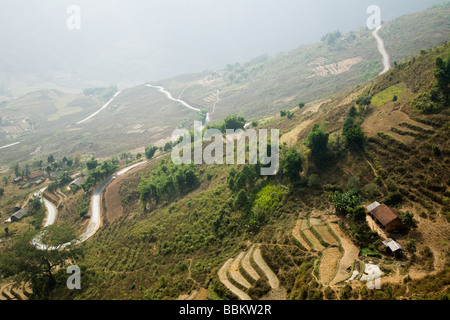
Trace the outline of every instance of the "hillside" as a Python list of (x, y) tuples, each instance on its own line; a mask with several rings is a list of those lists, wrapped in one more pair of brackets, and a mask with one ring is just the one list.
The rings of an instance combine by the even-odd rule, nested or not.
[[(450, 168), (448, 139), (450, 118), (448, 104), (438, 90), (435, 76), (436, 58), (442, 58), (450, 66), (450, 45), (446, 43), (400, 63), (388, 73), (340, 95), (331, 98), (314, 110), (296, 108), (291, 118), (276, 116), (261, 122), (257, 128), (279, 128), (282, 134), (281, 171), (274, 177), (262, 177), (255, 173), (253, 166), (201, 165), (192, 167), (172, 165), (169, 157), (162, 157), (129, 174), (106, 193), (103, 226), (86, 246), (85, 258), (77, 262), (82, 268), (84, 285), (81, 292), (69, 292), (62, 286), (54, 293), (57, 298), (100, 299), (368, 299), (439, 299), (449, 295), (449, 250), (450, 222), (448, 173)], [(347, 191), (360, 195), (364, 206), (376, 201), (386, 204), (402, 214), (411, 213), (418, 225), (405, 234), (386, 233), (377, 226), (378, 233), (370, 230), (370, 224), (358, 214), (359, 207), (346, 206), (341, 213), (331, 195), (345, 195)], [(382, 272), (381, 290), (368, 290), (365, 281), (364, 270), (374, 266)], [(315, 153), (312, 145), (305, 146), (312, 132), (329, 134), (324, 153)], [(387, 237), (394, 238), (405, 250), (401, 258), (393, 258), (381, 243)], [(301, 155), (301, 174), (286, 175), (288, 153)], [(344, 130), (350, 124), (362, 128), (365, 139), (357, 140)], [(158, 193), (143, 198), (147, 183), (155, 183)], [(433, 94), (439, 97), (429, 101), (434, 108), (425, 110), (423, 97)], [(114, 219), (108, 213), (111, 203), (121, 203), (121, 209), (114, 205)], [(195, 172), (195, 179), (187, 184), (187, 172)], [(242, 202), (240, 189), (245, 191), (247, 202)]]
[[(7, 167), (0, 175), (0, 299), (141, 299), (164, 300), (287, 300), (429, 300), (448, 299), (450, 274), (449, 132), (450, 128), (450, 51), (448, 18), (450, 6), (408, 16), (385, 24), (381, 30), (393, 67), (385, 74), (376, 76), (382, 68), (375, 40), (369, 31), (362, 30), (339, 37), (333, 44), (322, 42), (274, 57), (260, 57), (244, 65), (229, 65), (225, 70), (180, 76), (157, 83), (197, 109), (209, 109), (211, 127), (226, 128), (228, 123), (220, 121), (233, 112), (246, 118), (228, 117), (241, 127), (250, 120), (250, 129), (280, 129), (280, 168), (275, 176), (261, 176), (260, 165), (176, 165), (170, 160), (170, 149), (143, 149), (150, 145), (164, 146), (175, 126), (189, 126), (200, 116), (147, 85), (121, 90), (114, 87), (89, 89), (82, 94), (71, 94), (56, 90), (43, 90), (0, 105), (2, 146), (19, 142), (0, 150), (0, 162), (24, 171), (44, 170), (62, 175), (37, 183), (30, 178), (15, 182)], [(29, 233), (42, 231), (46, 207), (32, 197), (46, 186), (43, 196), (57, 211), (57, 222), (47, 230), (66, 230), (57, 240), (79, 236), (89, 229), (95, 206), (102, 219), (97, 232), (80, 246), (72, 247), (81, 254), (62, 258), (61, 265), (69, 261), (81, 267), (82, 284), (81, 290), (67, 290), (67, 271), (57, 264), (49, 278), (46, 264), (28, 279), (26, 265), (45, 255), (45, 251), (33, 252)], [(406, 229), (391, 232), (366, 213), (366, 207), (376, 201), (388, 206)], [(31, 213), (19, 222), (5, 223), (16, 208), (29, 205)], [(381, 288), (370, 289), (367, 272), (380, 272)], [(394, 239), (403, 249), (399, 255), (392, 255), (382, 241)], [(79, 186), (70, 185), (75, 177), (85, 178)]]
[[(153, 145), (163, 146), (176, 126), (189, 126), (197, 116), (195, 112), (186, 109), (175, 102), (168, 100), (156, 90), (143, 85), (123, 90), (108, 107), (91, 119), (81, 124), (76, 124), (99, 109), (108, 101), (100, 97), (50, 90), (39, 91), (11, 101), (0, 103), (0, 117), (9, 120), (0, 126), (0, 146), (21, 142), (0, 155), (0, 165), (9, 165), (14, 162), (28, 162), (41, 159), (51, 152), (61, 155), (72, 155), (77, 152), (86, 155), (93, 154), (102, 159), (125, 152), (141, 153), (145, 146)], [(322, 41), (271, 57), (267, 56), (256, 58), (244, 64), (230, 64), (224, 69), (186, 75), (160, 81), (159, 85), (163, 85), (174, 97), (181, 98), (192, 105), (210, 111), (212, 121), (223, 120), (228, 114), (237, 113), (251, 120), (270, 116), (282, 109), (295, 108), (300, 100), (313, 107), (320, 100), (345, 91), (372, 78), (382, 69), (381, 58), (377, 50), (376, 42), (370, 31), (363, 29), (342, 35), (334, 42)], [(437, 45), (448, 39), (450, 30), (448, 23), (449, 5), (396, 19), (385, 24), (380, 33), (385, 40), (387, 50), (393, 62), (405, 59), (421, 50)]]

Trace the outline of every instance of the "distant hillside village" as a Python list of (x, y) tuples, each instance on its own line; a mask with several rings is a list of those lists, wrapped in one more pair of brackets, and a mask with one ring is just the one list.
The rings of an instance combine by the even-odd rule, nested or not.
[[(93, 155), (88, 156), (86, 161), (81, 161), (80, 157), (57, 159), (52, 155), (48, 156), (46, 166), (42, 161), (35, 161), (31, 167), (39, 170), (30, 172), (30, 165), (26, 164), (22, 169), (17, 163), (13, 169), (15, 177), (11, 182), (20, 189), (34, 188), (41, 186), (40, 192), (35, 193), (33, 198), (37, 197), (41, 197), (44, 191), (48, 192), (75, 193), (81, 190), (89, 191), (98, 181), (92, 177), (95, 176), (102, 179), (121, 166), (124, 166), (135, 161), (139, 161), (144, 155), (139, 154), (135, 156), (129, 153), (122, 153), (119, 157), (115, 157), (102, 163), (96, 160)], [(11, 216), (4, 222), (9, 223), (17, 222), (28, 216), (33, 215), (34, 211), (29, 208), (32, 199), (23, 204), (16, 204)], [(106, 165), (108, 170), (103, 169)]]
[[(43, 170), (39, 170), (29, 174), (25, 176), (20, 176), (14, 179), (13, 182), (15, 184), (21, 184), (21, 188), (25, 188), (33, 186), (38, 186), (48, 181), (50, 186), (53, 183), (57, 183), (64, 177), (68, 175), (68, 171), (57, 171), (49, 173)], [(11, 223), (20, 221), (29, 214), (30, 211), (27, 205), (22, 206), (19, 202), (14, 208), (14, 212), (4, 223)], [(80, 171), (70, 176), (70, 181), (66, 187), (66, 190), (71, 191), (76, 191), (82, 188), (82, 183), (84, 180), (83, 175)], [(68, 180), (67, 177), (63, 179)], [(47, 189), (48, 187), (44, 188)]]

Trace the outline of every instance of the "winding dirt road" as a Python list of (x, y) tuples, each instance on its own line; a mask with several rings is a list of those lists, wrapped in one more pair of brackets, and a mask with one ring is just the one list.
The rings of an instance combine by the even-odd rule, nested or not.
[(0, 150), (3, 149), (10, 147), (11, 147), (20, 143), (21, 142), (18, 142), (10, 144), (0, 147)]
[[(94, 191), (91, 202), (91, 216), (88, 225), (86, 229), (77, 241), (63, 244), (57, 247), (49, 247), (41, 243), (40, 240), (42, 233), (35, 237), (32, 242), (36, 247), (42, 250), (52, 250), (64, 248), (71, 245), (79, 244), (87, 240), (95, 234), (100, 227), (102, 219), (101, 210), (101, 196), (105, 188), (114, 180), (118, 177), (137, 167), (141, 166), (149, 162), (149, 159), (122, 169), (102, 182)], [(56, 221), (57, 210), (50, 202), (45, 199), (43, 199), (45, 205), (47, 209), (47, 220), (44, 227), (51, 225)], [(45, 189), (45, 188), (34, 194), (39, 196)]]
[(377, 44), (378, 50), (382, 56), (383, 58), (383, 63), (384, 69), (378, 74), (381, 75), (387, 72), (390, 68), (390, 58), (385, 48), (384, 42), (382, 38), (380, 37), (379, 32), (382, 27), (381, 25), (374, 29), (374, 30), (372, 34), (375, 38), (377, 40)]
[(87, 121), (95, 116), (107, 107), (121, 92), (122, 91), (118, 91), (104, 106), (97, 111), (92, 114), (86, 118), (76, 123), (79, 124), (83, 123)]
[(150, 88), (154, 88), (159, 89), (159, 91), (165, 94), (169, 100), (171, 100), (177, 102), (190, 109), (194, 111), (200, 112), (201, 110), (190, 105), (186, 102), (182, 100), (174, 98), (171, 93), (167, 91), (167, 90), (160, 86), (154, 86), (149, 84), (145, 85)]
[[(171, 93), (164, 88), (160, 86), (154, 86), (149, 84), (145, 85), (150, 88), (155, 88), (159, 90), (160, 92), (165, 94), (169, 100), (171, 100), (179, 103), (189, 109), (197, 112), (201, 112), (201, 110), (192, 106), (183, 100), (174, 98)], [(203, 124), (203, 128), (204, 127), (209, 123), (211, 114), (209, 113), (208, 112), (206, 116), (205, 123)]]

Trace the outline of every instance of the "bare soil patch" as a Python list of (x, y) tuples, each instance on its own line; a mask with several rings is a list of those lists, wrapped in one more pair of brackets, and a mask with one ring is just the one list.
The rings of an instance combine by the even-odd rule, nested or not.
[(351, 268), (353, 262), (358, 259), (359, 254), (359, 250), (353, 243), (350, 239), (348, 239), (336, 223), (330, 223), (330, 226), (334, 233), (340, 238), (341, 244), (344, 250), (344, 254), (340, 260), (338, 269), (336, 275), (332, 281), (331, 281), (330, 285), (333, 285), (337, 283), (347, 279), (349, 277), (349, 273), (347, 269)]
[(319, 266), (319, 276), (322, 283), (327, 284), (331, 281), (335, 274), (337, 264), (341, 256), (341, 253), (338, 248), (334, 247), (323, 250), (321, 260)]
[(104, 222), (112, 223), (116, 220), (124, 215), (124, 212), (122, 204), (122, 198), (120, 192), (121, 182), (128, 177), (128, 175), (133, 173), (144, 168), (146, 166), (142, 166), (133, 169), (122, 175), (113, 180), (105, 189), (103, 196), (103, 201), (104, 205), (103, 210), (103, 216)]
[(208, 291), (207, 289), (203, 288), (198, 292), (198, 293), (193, 300), (205, 300), (207, 299)]

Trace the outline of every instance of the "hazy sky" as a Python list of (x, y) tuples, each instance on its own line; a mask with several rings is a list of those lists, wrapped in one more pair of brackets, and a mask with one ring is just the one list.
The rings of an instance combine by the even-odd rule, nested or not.
[[(175, 75), (224, 67), (228, 63), (243, 62), (266, 53), (271, 55), (296, 48), (301, 45), (318, 41), (325, 33), (338, 29), (346, 33), (364, 26), (368, 16), (365, 11), (369, 5), (376, 4), (382, 9), (382, 20), (388, 21), (405, 14), (425, 9), (444, 0), (319, 0), (312, 1), (292, 0), (86, 0), (1, 0), (0, 5), (0, 83), (15, 79), (18, 73), (38, 75), (53, 79), (80, 78), (84, 80), (99, 80), (110, 83), (155, 81)], [(69, 30), (66, 25), (68, 17), (67, 8), (71, 5), (77, 5), (80, 9), (80, 30)]]

